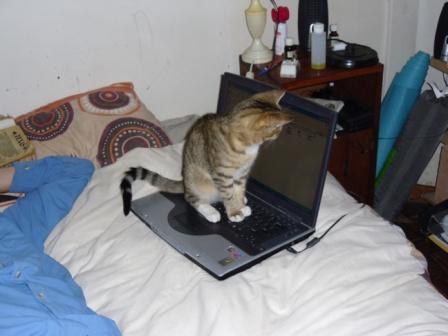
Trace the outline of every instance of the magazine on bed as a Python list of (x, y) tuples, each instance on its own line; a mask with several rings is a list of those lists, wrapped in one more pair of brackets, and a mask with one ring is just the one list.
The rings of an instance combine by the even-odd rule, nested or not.
[(11, 163), (29, 156), (34, 154), (34, 148), (20, 127), (16, 125), (14, 119), (10, 118), (2, 118), (0, 115), (0, 167), (9, 166)]

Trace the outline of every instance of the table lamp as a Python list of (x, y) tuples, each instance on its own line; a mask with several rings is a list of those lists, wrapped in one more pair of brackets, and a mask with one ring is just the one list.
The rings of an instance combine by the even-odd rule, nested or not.
[(247, 26), (250, 34), (253, 40), (250, 46), (243, 52), (242, 56), (242, 60), (247, 63), (252, 64), (256, 64), (267, 63), (272, 61), (273, 56), (272, 51), (263, 44), (261, 40), (265, 27), (266, 23), (266, 8), (264, 8), (258, 0), (251, 0), (249, 7), (245, 10), (245, 14)]

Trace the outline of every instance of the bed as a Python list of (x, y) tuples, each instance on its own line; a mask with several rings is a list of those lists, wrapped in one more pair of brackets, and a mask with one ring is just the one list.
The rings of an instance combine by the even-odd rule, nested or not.
[[(58, 224), (45, 242), (45, 251), (67, 268), (84, 293), (89, 307), (98, 313), (114, 320), (125, 336), (168, 335), (242, 335), (345, 335), (448, 335), (448, 302), (426, 279), (426, 261), (405, 237), (401, 229), (378, 216), (370, 207), (361, 205), (347, 193), (331, 174), (327, 176), (315, 233), (318, 237), (340, 216), (347, 214), (317, 245), (297, 255), (282, 251), (247, 270), (224, 281), (218, 281), (156, 237), (135, 215), (123, 216), (119, 186), (122, 174), (129, 167), (139, 165), (179, 180), (182, 138), (195, 116), (161, 121), (141, 103), (130, 83), (120, 83), (66, 98), (15, 118), (36, 149), (34, 158), (52, 154), (81, 156), (91, 159), (97, 167), (94, 175), (68, 215)], [(133, 187), (135, 199), (156, 191), (153, 187), (138, 181)], [(302, 251), (307, 240), (293, 247)]]

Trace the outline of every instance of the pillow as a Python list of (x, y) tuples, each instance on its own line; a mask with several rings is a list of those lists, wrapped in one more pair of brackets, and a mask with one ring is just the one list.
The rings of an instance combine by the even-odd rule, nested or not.
[(16, 122), (34, 145), (37, 158), (53, 155), (67, 155), (81, 157), (89, 159), (99, 168), (110, 164), (135, 147), (163, 147), (169, 145), (171, 141), (161, 126), (158, 120), (138, 98), (131, 82), (117, 83), (101, 88), (61, 99), (16, 118)]
[(200, 117), (198, 116), (200, 115), (190, 114), (189, 115), (163, 120), (161, 121), (161, 125), (170, 139), (173, 144), (179, 143), (183, 141), (187, 133), (196, 120)]

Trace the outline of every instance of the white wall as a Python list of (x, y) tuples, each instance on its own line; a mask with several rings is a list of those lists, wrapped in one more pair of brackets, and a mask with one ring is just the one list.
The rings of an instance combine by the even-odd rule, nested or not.
[[(238, 73), (238, 56), (249, 44), (251, 40), (245, 24), (244, 11), (249, 5), (249, 0), (230, 0), (224, 1), (190, 0), (149, 1), (145, 0), (0, 0), (0, 114), (18, 115), (62, 97), (120, 81), (132, 81), (141, 99), (161, 119), (193, 113), (201, 114), (215, 110), (220, 74), (226, 71)], [(436, 24), (444, 0), (329, 0), (329, 23), (338, 23), (340, 36), (345, 40), (367, 45), (377, 50), (381, 62), (385, 64), (383, 92), (385, 92), (393, 76), (413, 53), (421, 49), (432, 53), (433, 38)], [(287, 5), (290, 9), (289, 34), (297, 41), (297, 0), (277, 0), (278, 5)], [(263, 40), (269, 46), (273, 36), (273, 26), (269, 18)], [(423, 183), (433, 183), (437, 164), (433, 164)], [(431, 69), (429, 76), (441, 82), (440, 74)], [(272, 9), (269, 0), (261, 0), (265, 7)]]
[(387, 34), (385, 38), (385, 67), (383, 85), (383, 93), (385, 94), (396, 73), (400, 71), (403, 66), (416, 51), (416, 38), (418, 23), (418, 0), (386, 0), (386, 7), (387, 16), (386, 25)]
[(248, 1), (208, 1), (204, 0), (176, 1), (86, 0), (68, 1), (46, 0), (0, 0), (0, 40), (2, 48), (0, 55), (0, 91), (1, 113), (19, 114), (60, 97), (119, 81), (133, 81), (143, 101), (161, 118), (182, 115), (188, 113), (204, 113), (216, 107), (219, 74), (225, 71), (237, 71), (238, 54), (249, 44), (250, 38), (245, 25), (244, 10), (248, 6)]
[(387, 34), (386, 26), (387, 14), (386, 0), (328, 0), (329, 10), (329, 23), (338, 23), (338, 31), (341, 39), (348, 41), (366, 45), (376, 50), (379, 56), (380, 62), (384, 63), (385, 57), (385, 41)]
[(216, 97), (220, 72), (237, 70), (237, 56), (249, 40), (243, 14), (247, 2), (241, 1), (215, 1), (196, 0), (188, 1), (157, 1), (87, 0), (67, 1), (45, 0), (1, 0), (0, 5), (0, 41), (3, 49), (0, 55), (0, 99), (3, 111), (16, 115), (60, 97), (119, 81), (133, 81), (141, 98), (161, 117), (205, 112), (216, 106)]
[[(204, 113), (212, 111), (216, 108), (219, 75), (225, 71), (238, 72), (238, 56), (250, 43), (243, 12), (249, 6), (249, 0), (236, 0), (218, 1), (196, 0), (147, 1), (143, 0), (79, 0), (75, 1), (41, 0), (0, 0), (0, 113), (17, 115), (62, 97), (119, 81), (133, 81), (140, 97), (160, 119), (192, 113)], [(384, 1), (358, 0), (329, 0), (330, 21), (339, 23), (341, 36), (350, 40), (370, 45), (378, 50), (382, 59), (385, 32), (384, 17)], [(289, 6), (291, 14), (289, 33), (297, 42), (297, 0), (279, 0), (277, 4)], [(273, 27), (269, 19), (264, 36), (265, 43), (270, 46), (273, 36)], [(263, 5), (270, 10), (270, 1), (262, 0)]]

